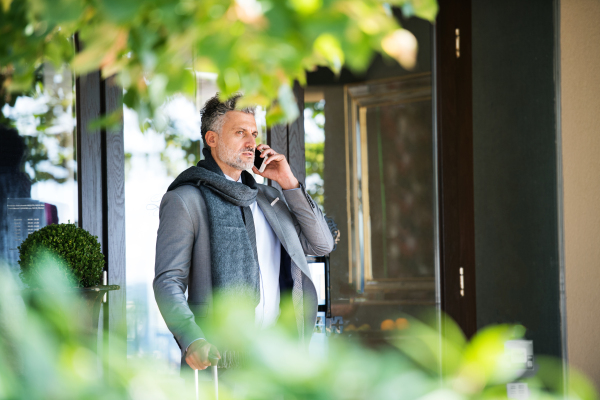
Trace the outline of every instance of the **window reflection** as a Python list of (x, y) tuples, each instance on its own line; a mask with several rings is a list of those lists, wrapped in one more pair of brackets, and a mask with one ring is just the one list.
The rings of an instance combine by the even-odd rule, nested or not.
[(305, 129), (305, 149), (306, 171), (306, 180), (305, 185), (308, 192), (318, 205), (322, 208), (324, 203), (324, 175), (323, 170), (324, 166), (325, 126), (325, 117), (324, 113), (325, 101), (321, 92), (317, 91), (309, 92), (305, 95), (304, 121)]
[(1, 105), (0, 132), (0, 264), (6, 264), (14, 273), (18, 272), (18, 247), (28, 234), (51, 223), (77, 223), (78, 211), (75, 148), (74, 83), (72, 73), (66, 68), (56, 69), (50, 64), (44, 64), (39, 70), (34, 86), (30, 92), (14, 95)]
[[(190, 129), (183, 129), (183, 121), (177, 120), (176, 115), (184, 115), (187, 120), (193, 121), (196, 114), (193, 104), (185, 99), (178, 99), (174, 102), (181, 107), (174, 115), (168, 114), (172, 125), (182, 128), (180, 135), (167, 131), (159, 134), (153, 127), (141, 132), (135, 111), (124, 108), (125, 185), (127, 299), (128, 347), (128, 356), (153, 356), (166, 362), (176, 371), (180, 360), (179, 349), (159, 313), (152, 291), (152, 280), (154, 276), (154, 264), (156, 233), (158, 226), (158, 210), (161, 198), (179, 169), (183, 169), (192, 164), (199, 155), (198, 145), (192, 123)], [(175, 109), (168, 106), (167, 110)]]
[[(357, 334), (374, 343), (387, 335), (402, 335), (403, 328), (395, 322), (393, 333), (383, 329), (391, 321), (403, 320), (408, 315), (418, 316), (436, 304), (435, 261), (435, 234), (434, 151), (430, 73), (426, 72), (345, 85), (307, 86), (305, 93), (305, 125), (307, 188), (311, 185), (310, 176), (318, 177), (319, 186), (312, 187), (314, 197), (320, 196), (325, 213), (335, 221), (342, 235), (336, 250), (330, 255), (332, 319), (340, 327), (330, 330), (350, 335)], [(320, 142), (312, 138), (320, 135)]]
[[(353, 193), (352, 208), (348, 214), (353, 226), (351, 247), (353, 270), (350, 278), (359, 293), (365, 292), (365, 301), (374, 300), (400, 303), (411, 301), (426, 304), (434, 304), (434, 252), (433, 149), (431, 117), (431, 78), (429, 72), (397, 78), (347, 86), (348, 122), (349, 176)], [(416, 285), (422, 289), (429, 287), (422, 293), (417, 293)], [(414, 292), (407, 292), (409, 286), (415, 286)]]

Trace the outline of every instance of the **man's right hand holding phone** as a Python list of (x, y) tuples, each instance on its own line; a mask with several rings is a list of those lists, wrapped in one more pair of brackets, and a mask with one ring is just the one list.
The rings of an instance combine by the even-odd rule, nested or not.
[(265, 162), (268, 158), (268, 156), (266, 153), (264, 159), (261, 155), (262, 151), (258, 149), (258, 145), (255, 151), (255, 156), (254, 165), (259, 172), (263, 173), (267, 165)]

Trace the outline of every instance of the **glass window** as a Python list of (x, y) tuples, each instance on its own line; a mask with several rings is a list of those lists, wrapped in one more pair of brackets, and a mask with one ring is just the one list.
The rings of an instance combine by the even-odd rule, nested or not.
[(162, 318), (155, 301), (152, 286), (154, 275), (154, 266), (156, 237), (159, 221), (159, 206), (162, 197), (169, 185), (179, 173), (199, 160), (201, 144), (200, 127), (200, 118), (193, 101), (182, 97), (178, 97), (171, 100), (164, 108), (168, 123), (165, 131), (157, 132), (153, 127), (141, 132), (136, 113), (128, 108), (124, 108), (125, 184), (126, 247), (126, 261), (128, 341), (128, 356), (152, 356), (169, 364), (174, 371), (178, 371), (180, 360), (180, 351)]
[(323, 172), (324, 164), (325, 129), (325, 117), (324, 112), (325, 104), (325, 100), (322, 92), (317, 90), (308, 92), (305, 97), (304, 121), (305, 131), (305, 151), (306, 173), (306, 180), (305, 185), (308, 192), (322, 209), (324, 200), (324, 176)]
[(18, 274), (18, 247), (28, 234), (49, 224), (56, 223), (78, 223), (78, 200), (76, 154), (76, 128), (74, 104), (74, 77), (67, 68), (56, 69), (50, 64), (43, 64), (38, 71), (34, 86), (29, 92), (3, 97), (0, 104), (1, 115), (0, 120), (0, 264), (8, 265), (11, 271)]

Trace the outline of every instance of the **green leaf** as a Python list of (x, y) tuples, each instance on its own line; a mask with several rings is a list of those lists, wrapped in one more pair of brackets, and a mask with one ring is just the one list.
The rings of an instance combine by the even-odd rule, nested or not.
[(2, 8), (4, 13), (8, 12), (10, 8), (11, 4), (13, 0), (2, 0)]
[(318, 11), (322, 6), (322, 0), (289, 0), (290, 4), (295, 11), (303, 15), (307, 15), (312, 14)]
[[(381, 40), (400, 28), (387, 7), (374, 0), (287, 0), (283, 1), (249, 0), (166, 1), (160, 0), (106, 0), (97, 2), (85, 0), (32, 0), (20, 2), (2, 1), (3, 8), (7, 13), (0, 43), (0, 64), (11, 73), (6, 82), (10, 91), (27, 90), (32, 86), (35, 71), (42, 61), (49, 60), (58, 66), (67, 63), (79, 74), (101, 69), (103, 78), (114, 74), (127, 93), (124, 103), (136, 111), (141, 124), (156, 116), (165, 99), (180, 93), (191, 94), (195, 88), (195, 81), (186, 71), (218, 72), (218, 88), (225, 97), (241, 90), (248, 98), (268, 107), (273, 101), (286, 102), (280, 93), (280, 87), (296, 80), (304, 83), (306, 71), (325, 65), (338, 73), (344, 65), (357, 74), (364, 71), (375, 53), (381, 51)], [(406, 14), (434, 21), (438, 10), (436, 0), (392, 0), (389, 4), (399, 6)], [(269, 121), (292, 120), (297, 114), (294, 108), (282, 103), (269, 113)], [(67, 39), (77, 31), (83, 50), (74, 57)]]
[(323, 33), (314, 41), (314, 48), (316, 52), (329, 62), (329, 65), (334, 72), (339, 73), (344, 63), (345, 58), (338, 39), (331, 34), (327, 33)]
[(414, 14), (418, 17), (429, 21), (434, 23), (437, 16), (439, 9), (438, 4), (436, 0), (412, 0), (412, 5), (414, 10)]

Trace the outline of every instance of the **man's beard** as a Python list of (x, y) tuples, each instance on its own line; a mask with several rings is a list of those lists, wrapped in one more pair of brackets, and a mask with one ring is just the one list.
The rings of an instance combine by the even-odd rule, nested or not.
[(241, 154), (243, 152), (254, 152), (254, 148), (248, 147), (243, 149), (238, 152), (235, 150), (227, 146), (219, 136), (217, 150), (217, 155), (219, 159), (228, 165), (238, 170), (247, 170), (251, 169), (254, 163), (254, 158), (246, 162), (242, 161)]

